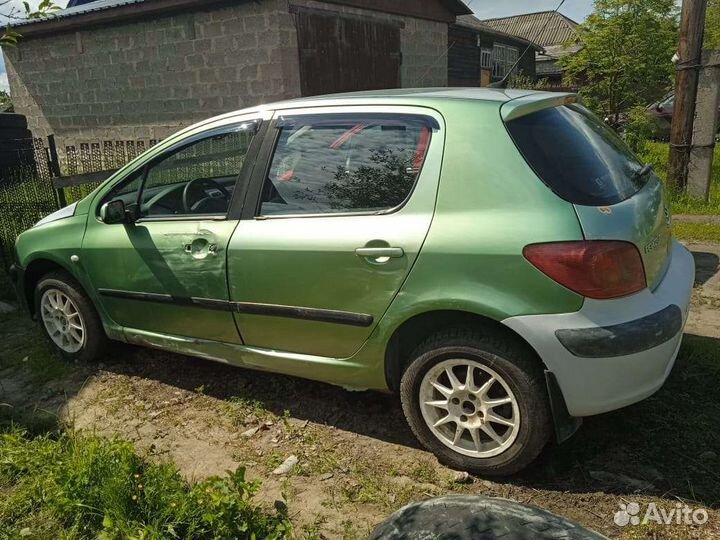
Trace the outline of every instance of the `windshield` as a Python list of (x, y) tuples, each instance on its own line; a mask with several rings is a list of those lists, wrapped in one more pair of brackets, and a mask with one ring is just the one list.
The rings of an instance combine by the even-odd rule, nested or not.
[(639, 173), (643, 166), (621, 139), (598, 118), (580, 105), (567, 105), (542, 110), (507, 122), (507, 129), (519, 150), (541, 180), (559, 196), (572, 203), (593, 206), (611, 205), (623, 201), (637, 192), (645, 184), (647, 175)]

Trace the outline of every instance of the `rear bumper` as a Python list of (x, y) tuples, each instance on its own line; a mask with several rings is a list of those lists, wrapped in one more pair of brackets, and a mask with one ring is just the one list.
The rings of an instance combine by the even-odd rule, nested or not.
[(666, 275), (654, 291), (647, 289), (631, 296), (612, 300), (586, 300), (579, 312), (562, 314), (521, 316), (506, 319), (502, 322), (523, 336), (535, 349), (556, 378), (566, 403), (568, 411), (572, 416), (588, 416), (620, 408), (641, 400), (651, 395), (661, 387), (672, 369), (682, 338), (682, 330), (686, 321), (694, 277), (694, 261), (688, 250), (675, 241)]

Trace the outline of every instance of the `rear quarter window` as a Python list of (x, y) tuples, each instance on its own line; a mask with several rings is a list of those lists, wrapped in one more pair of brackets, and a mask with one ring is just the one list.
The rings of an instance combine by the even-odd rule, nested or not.
[(590, 206), (602, 206), (616, 204), (630, 197), (640, 190), (649, 176), (638, 174), (643, 165), (619, 137), (597, 117), (581, 106), (575, 104), (545, 109), (508, 121), (505, 126), (518, 149), (540, 179), (560, 197), (572, 203)]

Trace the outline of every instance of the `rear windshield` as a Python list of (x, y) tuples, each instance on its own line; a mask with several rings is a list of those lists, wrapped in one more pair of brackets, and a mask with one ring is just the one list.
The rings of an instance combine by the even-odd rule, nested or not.
[(586, 109), (578, 105), (568, 105), (541, 110), (507, 122), (507, 127), (512, 138), (525, 159), (542, 181), (559, 196), (571, 203), (592, 206), (612, 205), (628, 198), (637, 192), (647, 180), (648, 175), (639, 175), (642, 165), (620, 138), (600, 120)]

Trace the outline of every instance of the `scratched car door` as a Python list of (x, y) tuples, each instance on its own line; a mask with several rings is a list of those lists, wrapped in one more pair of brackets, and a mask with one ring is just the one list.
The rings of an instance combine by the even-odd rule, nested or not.
[(138, 169), (103, 195), (95, 210), (111, 200), (121, 199), (139, 218), (132, 224), (105, 224), (98, 218), (90, 217), (83, 245), (82, 260), (104, 309), (115, 322), (128, 329), (229, 342), (241, 342), (229, 307), (226, 271), (226, 247), (238, 221), (230, 211), (240, 175), (258, 127), (258, 122), (251, 120), (202, 131), (183, 140)]

